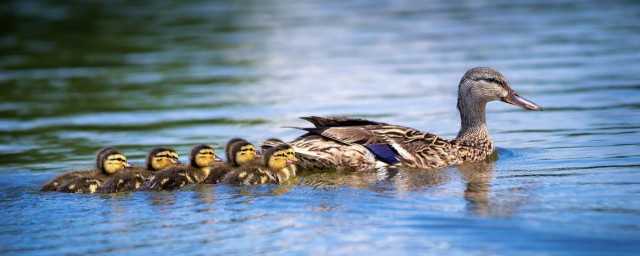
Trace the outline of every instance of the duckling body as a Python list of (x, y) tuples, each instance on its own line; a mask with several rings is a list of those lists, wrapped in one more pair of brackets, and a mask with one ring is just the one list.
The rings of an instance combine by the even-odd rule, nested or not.
[(206, 184), (215, 184), (219, 183), (223, 180), (224, 176), (231, 172), (233, 169), (239, 167), (237, 166), (232, 166), (231, 164), (225, 163), (217, 163), (219, 164), (215, 164), (210, 167), (211, 172), (207, 178), (204, 182)]
[(187, 185), (203, 183), (209, 175), (211, 171), (210, 165), (214, 162), (221, 162), (222, 160), (216, 157), (214, 151), (211, 147), (204, 145), (198, 145), (192, 149), (190, 156), (190, 162), (189, 166), (175, 166), (159, 171), (151, 178), (146, 186), (146, 189), (157, 190), (168, 190), (181, 188)]
[(211, 167), (211, 172), (204, 183), (209, 184), (216, 184), (222, 181), (224, 177), (234, 169), (244, 165), (253, 163), (254, 162), (260, 163), (260, 161), (256, 160), (256, 150), (255, 146), (243, 139), (236, 138), (229, 141), (226, 146), (225, 149), (227, 160), (225, 163), (215, 163), (209, 167)]
[(115, 148), (106, 148), (98, 151), (96, 158), (96, 167), (93, 169), (73, 171), (57, 176), (47, 182), (41, 187), (41, 191), (54, 191), (68, 193), (93, 193), (97, 192), (107, 178), (114, 175), (128, 165), (126, 163), (126, 157)]
[(92, 176), (96, 174), (92, 173), (96, 170), (92, 169), (88, 169), (86, 170), (81, 170), (73, 171), (61, 174), (49, 180), (42, 185), (40, 191), (47, 191), (51, 192), (60, 190), (72, 181), (83, 176)]
[(250, 163), (234, 169), (226, 175), (224, 177), (222, 181), (227, 184), (243, 186), (249, 185), (266, 184), (281, 184), (287, 181), (290, 177), (295, 176), (295, 172), (292, 173), (290, 169), (286, 167), (292, 164), (293, 162), (287, 158), (286, 153), (291, 146), (284, 144), (271, 148), (266, 151), (264, 157), (263, 162), (254, 161)]
[(77, 194), (93, 193), (97, 192), (103, 183), (109, 176), (103, 173), (99, 170), (89, 170), (84, 172), (76, 178), (70, 179), (63, 185), (59, 186), (56, 191), (66, 193), (79, 193)]
[(304, 169), (337, 169), (366, 170), (381, 166), (392, 166), (434, 169), (469, 161), (481, 161), (494, 153), (494, 146), (486, 125), (485, 110), (487, 102), (499, 100), (529, 110), (543, 110), (540, 106), (521, 97), (511, 89), (503, 76), (492, 68), (472, 68), (464, 75), (460, 83), (458, 93), (458, 107), (461, 118), (461, 128), (456, 139), (443, 139), (433, 134), (406, 127), (362, 119), (342, 117), (336, 118), (302, 117), (313, 124), (315, 128), (297, 128), (308, 132), (290, 143), (299, 155), (300, 161), (297, 166)]
[(275, 173), (261, 163), (257, 162), (239, 168), (233, 169), (223, 177), (222, 182), (227, 184), (243, 186), (251, 185), (264, 184), (277, 184), (279, 183), (275, 174)]
[(149, 183), (148, 188), (154, 190), (169, 190), (178, 189), (190, 184), (198, 184), (203, 183), (206, 178), (210, 172), (210, 167), (199, 168), (191, 166), (175, 166), (163, 170), (158, 172), (155, 176), (150, 179)]
[(146, 167), (140, 167), (128, 168), (106, 180), (99, 191), (102, 193), (116, 193), (133, 191), (138, 190), (145, 184), (145, 180), (154, 176), (158, 171), (169, 167), (179, 163), (178, 158), (178, 154), (172, 148), (154, 148), (148, 153), (146, 161)]
[(136, 167), (133, 169), (128, 169), (119, 174), (109, 178), (105, 180), (99, 191), (101, 193), (116, 193), (134, 191), (140, 189), (145, 183), (145, 178), (153, 176), (153, 172), (150, 171), (143, 167)]

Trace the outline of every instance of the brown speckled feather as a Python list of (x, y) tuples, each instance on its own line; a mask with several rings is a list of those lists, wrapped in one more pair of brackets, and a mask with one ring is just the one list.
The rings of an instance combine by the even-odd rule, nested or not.
[(145, 179), (152, 177), (154, 174), (154, 172), (150, 171), (143, 167), (136, 167), (134, 168), (126, 169), (114, 175), (106, 180), (102, 185), (100, 189), (100, 193), (118, 193), (123, 192), (134, 191), (140, 189), (145, 183)]
[(174, 166), (157, 172), (149, 181), (144, 189), (159, 190), (168, 190), (181, 188), (190, 184), (199, 184), (204, 182), (210, 172), (209, 167), (203, 168), (197, 168), (190, 166)]
[(263, 165), (258, 160), (234, 169), (226, 175), (224, 177), (222, 182), (227, 184), (244, 186), (248, 185), (267, 184), (281, 184), (285, 182), (290, 178), (296, 175), (295, 167), (289, 166), (277, 171), (270, 170), (270, 169)]
[(41, 191), (51, 191), (69, 193), (93, 193), (98, 189), (104, 180), (108, 178), (107, 175), (103, 174), (101, 170), (95, 169), (90, 169), (92, 170), (73, 171), (59, 175), (48, 181), (41, 187)]
[(237, 185), (241, 186), (262, 184), (273, 183), (277, 183), (276, 176), (268, 168), (264, 166), (259, 162), (254, 162), (234, 169), (226, 175), (224, 176), (223, 181), (224, 183), (232, 185)]
[[(375, 156), (364, 146), (375, 144), (384, 144), (390, 146), (396, 152), (397, 166), (421, 168), (439, 168), (469, 160), (481, 160), (493, 153), (493, 145), (491, 141), (482, 142), (471, 144), (459, 141), (442, 139), (435, 135), (419, 131), (411, 128), (367, 121), (360, 119), (351, 119), (343, 117), (334, 119), (313, 117), (313, 124), (320, 127), (302, 129), (310, 133), (298, 138), (290, 143), (299, 154), (301, 161), (298, 166), (304, 169), (345, 169), (364, 170), (374, 168), (376, 164)], [(332, 127), (322, 127), (321, 124), (328, 124)]]
[(78, 193), (82, 194), (87, 193), (94, 193), (98, 191), (102, 184), (108, 177), (108, 176), (98, 170), (94, 170), (81, 173), (75, 173), (78, 174), (75, 178), (68, 179), (67, 182), (58, 186), (56, 192), (72, 193)]
[(210, 166), (211, 172), (208, 177), (207, 177), (203, 183), (208, 184), (216, 184), (222, 182), (224, 176), (230, 172), (235, 168), (228, 163), (216, 163)]

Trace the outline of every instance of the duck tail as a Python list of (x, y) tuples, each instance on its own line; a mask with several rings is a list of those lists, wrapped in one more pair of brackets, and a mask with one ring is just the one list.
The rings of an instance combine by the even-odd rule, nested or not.
[(263, 151), (263, 152), (269, 149), (270, 148), (275, 147), (282, 144), (286, 144), (285, 142), (279, 139), (275, 138), (269, 138), (271, 139), (262, 140), (260, 146)]

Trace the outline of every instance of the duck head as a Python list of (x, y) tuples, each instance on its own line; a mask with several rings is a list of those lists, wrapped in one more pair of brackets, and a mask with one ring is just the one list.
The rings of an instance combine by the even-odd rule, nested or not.
[(114, 148), (106, 148), (99, 151), (96, 160), (96, 167), (104, 173), (108, 175), (111, 175), (116, 173), (124, 168), (129, 166), (126, 158), (121, 152)]
[(280, 170), (284, 168), (288, 165), (295, 163), (287, 157), (287, 152), (293, 148), (286, 144), (282, 144), (275, 147), (268, 149), (265, 153), (263, 157), (264, 165), (270, 169), (275, 171)]
[(174, 165), (179, 165), (180, 163), (177, 152), (170, 148), (154, 148), (148, 153), (146, 161), (146, 166), (148, 170), (156, 171), (161, 170)]
[(246, 141), (237, 141), (230, 146), (229, 152), (227, 156), (227, 159), (230, 164), (234, 166), (240, 166), (245, 164), (255, 159), (256, 157), (256, 150), (255, 146), (250, 143)]
[(212, 147), (202, 144), (204, 145), (198, 145), (193, 148), (190, 154), (190, 166), (195, 167), (201, 168), (206, 167), (216, 162), (222, 162), (223, 160), (215, 156), (215, 152)]
[(511, 88), (504, 76), (494, 69), (487, 67), (476, 67), (467, 71), (460, 82), (458, 94), (458, 107), (462, 112), (465, 107), (471, 107), (485, 104), (492, 101), (502, 101), (522, 108), (528, 110), (541, 111), (544, 109), (537, 104), (522, 97)]

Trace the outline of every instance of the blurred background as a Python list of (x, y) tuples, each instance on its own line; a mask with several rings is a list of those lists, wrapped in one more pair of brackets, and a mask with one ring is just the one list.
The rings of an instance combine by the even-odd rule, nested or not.
[[(0, 2), (0, 86), (0, 254), (121, 253), (125, 254), (176, 253), (359, 253), (392, 254), (402, 253), (501, 254), (628, 253), (640, 250), (640, 17), (638, 1), (309, 1), (61, 1), (30, 0)], [(381, 170), (357, 174), (334, 172), (302, 174), (295, 185), (240, 188), (221, 186), (197, 186), (167, 193), (143, 192), (115, 196), (54, 194), (36, 192), (44, 181), (67, 170), (91, 165), (95, 150), (105, 146), (118, 146), (133, 163), (141, 164), (148, 150), (156, 146), (173, 146), (185, 162), (190, 148), (199, 142), (213, 145), (220, 154), (228, 138), (242, 137), (254, 142), (274, 136), (288, 141), (303, 133), (280, 126), (306, 126), (299, 116), (354, 116), (407, 126), (453, 139), (460, 126), (456, 107), (457, 85), (465, 71), (476, 66), (492, 66), (506, 76), (515, 91), (546, 108), (544, 112), (530, 112), (502, 103), (489, 103), (487, 120), (499, 154), (488, 162), (433, 170)]]

